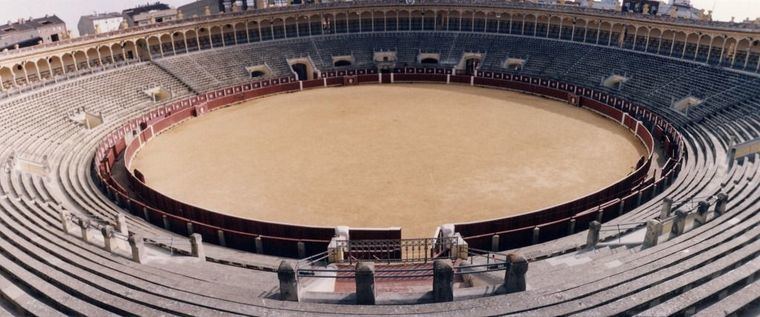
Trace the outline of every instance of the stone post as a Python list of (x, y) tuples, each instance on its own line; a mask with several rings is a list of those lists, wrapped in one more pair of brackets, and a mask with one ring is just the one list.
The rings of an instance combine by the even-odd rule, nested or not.
[(651, 219), (647, 221), (646, 227), (646, 231), (644, 239), (642, 246), (643, 249), (655, 246), (658, 243), (659, 237), (661, 234), (662, 228), (661, 223), (657, 220)]
[(700, 226), (706, 223), (707, 221), (707, 214), (709, 211), (710, 204), (706, 201), (699, 201), (696, 216), (694, 219), (695, 223), (695, 225), (700, 225)]
[(599, 240), (601, 225), (598, 221), (592, 221), (589, 225), (587, 240), (586, 245), (589, 248), (595, 248), (599, 241)]
[(661, 221), (669, 217), (672, 209), (673, 200), (667, 197), (663, 199), (662, 209), (661, 210), (660, 219)]
[(226, 247), (226, 241), (224, 233), (224, 231), (220, 229), (221, 230), (217, 230), (218, 242), (220, 246)]
[(454, 273), (452, 263), (446, 260), (435, 260), (433, 263), (433, 292), (434, 302), (448, 302), (453, 301), (453, 291)]
[(675, 211), (675, 217), (673, 220), (672, 231), (671, 229), (672, 234), (677, 235), (675, 236), (680, 235), (684, 233), (685, 231), (685, 226), (686, 220), (688, 213), (679, 209)]
[(188, 235), (190, 235), (194, 234), (194, 228), (193, 223), (189, 222), (187, 223), (186, 224), (186, 230)]
[(255, 238), (255, 252), (258, 254), (263, 254), (263, 242), (260, 236)]
[(574, 234), (575, 232), (575, 228), (576, 220), (574, 219), (570, 219), (569, 223), (568, 221), (568, 226), (567, 230), (568, 230), (567, 234), (570, 235)]
[(305, 258), (306, 257), (306, 253), (305, 246), (304, 242), (300, 241), (298, 242), (297, 243), (297, 248), (298, 258), (301, 259)]
[(528, 261), (522, 256), (517, 254), (511, 253), (507, 257), (505, 276), (503, 285), (507, 293), (512, 293), (524, 291), (526, 290), (526, 280), (525, 276), (528, 269)]
[(532, 244), (537, 244), (539, 243), (540, 229), (539, 227), (534, 227), (532, 237)]
[(113, 253), (113, 245), (112, 240), (114, 235), (113, 231), (114, 231), (112, 226), (108, 225), (101, 228), (101, 233), (103, 237), (104, 243), (104, 249), (109, 252)]
[(117, 227), (119, 232), (124, 235), (128, 235), (128, 232), (127, 223), (126, 217), (123, 213), (119, 213), (117, 217)]
[(89, 235), (88, 230), (89, 224), (89, 220), (84, 220), (86, 219), (79, 218), (79, 225), (81, 233), (81, 239), (86, 242), (89, 242)]
[(203, 261), (207, 260), (206, 259), (204, 247), (202, 241), (202, 236), (199, 234), (195, 233), (190, 235), (191, 253), (192, 256), (198, 258)]
[(142, 237), (136, 234), (134, 234), (129, 236), (128, 241), (130, 245), (132, 256), (133, 261), (141, 264), (144, 263), (145, 250), (144, 249), (144, 243)]
[(356, 303), (360, 305), (374, 305), (376, 300), (375, 283), (375, 272), (374, 263), (368, 262), (360, 262), (356, 264), (355, 271), (356, 295)]
[(496, 252), (498, 252), (499, 251), (500, 237), (499, 235), (493, 235), (491, 241), (491, 251)]
[(287, 301), (299, 301), (299, 290), (298, 281), (296, 275), (297, 273), (289, 262), (282, 260), (279, 266), (277, 273), (279, 281), (280, 291), (280, 299)]
[(60, 214), (62, 225), (62, 230), (66, 233), (68, 234), (70, 230), (70, 214), (67, 210), (63, 209), (60, 210)]
[(715, 210), (716, 216), (719, 216), (725, 214), (727, 209), (728, 195), (724, 193), (719, 193), (717, 196), (717, 202), (716, 200)]
[(335, 235), (336, 237), (340, 237), (344, 240), (349, 240), (350, 238), (350, 228), (347, 226), (337, 226), (335, 229)]
[(164, 228), (166, 230), (171, 231), (170, 224), (170, 223), (167, 216), (166, 215), (162, 215), (162, 219)]

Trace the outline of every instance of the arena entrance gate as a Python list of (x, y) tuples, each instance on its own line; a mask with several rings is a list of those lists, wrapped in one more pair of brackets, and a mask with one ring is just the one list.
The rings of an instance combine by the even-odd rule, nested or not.
[(434, 238), (378, 240), (333, 240), (328, 251), (330, 255), (330, 261), (334, 263), (352, 263), (364, 261), (393, 263), (398, 262), (419, 262), (426, 263), (438, 259), (456, 259), (462, 256), (462, 252), (468, 253), (467, 245), (458, 234), (454, 236)]
[(308, 73), (308, 69), (307, 65), (301, 63), (297, 63), (292, 65), (291, 66), (292, 70), (297, 74), (298, 80), (308, 80), (309, 78)]
[(475, 72), (479, 66), (480, 62), (480, 59), (476, 58), (470, 58), (465, 61), (465, 69), (466, 75), (471, 76), (475, 74)]

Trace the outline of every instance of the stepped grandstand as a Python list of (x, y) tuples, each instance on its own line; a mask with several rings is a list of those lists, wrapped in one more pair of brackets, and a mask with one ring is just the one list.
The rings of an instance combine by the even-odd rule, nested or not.
[[(193, 17), (0, 52), (0, 285), (0, 315), (18, 316), (419, 315), (454, 316), (514, 315), (537, 316), (745, 316), (760, 314), (760, 27), (753, 24), (714, 22), (568, 6), (494, 1), (406, 1), (371, 0), (306, 4)], [(403, 228), (345, 228), (343, 223), (320, 227), (240, 218), (183, 202), (146, 185), (145, 175), (128, 167), (143, 145), (174, 127), (246, 101), (287, 93), (367, 85), (390, 86), (399, 83), (475, 86), (541, 96), (589, 110), (622, 126), (647, 152), (622, 180), (569, 202), (536, 211), (441, 225), (428, 237), (402, 237)]]

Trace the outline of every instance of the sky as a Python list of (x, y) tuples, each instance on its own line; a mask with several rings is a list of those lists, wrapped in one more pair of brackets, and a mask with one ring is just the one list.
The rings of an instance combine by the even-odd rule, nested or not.
[[(119, 11), (149, 2), (153, 2), (157, 0), (0, 0), (0, 25), (10, 20), (15, 20), (19, 18), (38, 17), (48, 14), (55, 14), (62, 18), (75, 36), (76, 34), (77, 24), (80, 16), (96, 12), (101, 13)], [(713, 11), (714, 20), (729, 21), (733, 15), (737, 21), (742, 21), (748, 17), (755, 18), (760, 17), (760, 0), (691, 0), (693, 6)], [(171, 6), (176, 7), (192, 1), (193, 0), (161, 0)]]

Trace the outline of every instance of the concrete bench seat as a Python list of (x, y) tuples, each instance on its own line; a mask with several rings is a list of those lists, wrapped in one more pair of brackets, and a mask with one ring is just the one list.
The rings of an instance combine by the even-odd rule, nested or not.
[(757, 314), (758, 300), (760, 299), (760, 295), (757, 291), (760, 287), (760, 279), (756, 279), (755, 281), (747, 285), (738, 291), (726, 297), (711, 305), (703, 310), (696, 312), (695, 316), (703, 317), (722, 316), (735, 316), (745, 311), (749, 314)]

